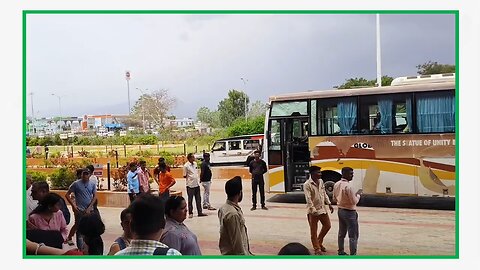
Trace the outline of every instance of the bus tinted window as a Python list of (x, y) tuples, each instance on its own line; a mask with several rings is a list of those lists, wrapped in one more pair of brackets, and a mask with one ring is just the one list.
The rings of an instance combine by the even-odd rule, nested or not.
[(342, 98), (340, 99), (318, 100), (318, 117), (319, 135), (325, 135), (340, 134), (345, 135), (352, 134), (356, 133), (357, 119), (357, 103), (356, 98)]
[(416, 95), (417, 128), (419, 133), (448, 132), (455, 132), (455, 99), (454, 92), (452, 91), (447, 93), (422, 93)]
[(404, 133), (411, 132), (412, 114), (412, 106), (411, 99), (409, 94), (399, 94), (395, 95), (364, 96), (360, 97), (360, 133), (365, 134), (381, 134)]
[(294, 101), (290, 102), (279, 102), (273, 103), (271, 111), (271, 116), (291, 116), (296, 114), (297, 115), (306, 115), (308, 114), (307, 109), (307, 101)]
[(280, 133), (280, 121), (278, 120), (272, 120), (270, 125), (270, 129), (269, 133), (270, 137), (268, 141), (269, 141), (268, 149), (271, 150), (281, 150)]
[(317, 101), (315, 100), (311, 100), (311, 120), (310, 118), (311, 127), (310, 134), (313, 135), (317, 135)]

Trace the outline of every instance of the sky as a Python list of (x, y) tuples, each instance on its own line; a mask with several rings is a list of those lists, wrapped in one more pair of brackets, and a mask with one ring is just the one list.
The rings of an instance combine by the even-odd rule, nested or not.
[[(245, 91), (252, 101), (268, 102), (268, 97), (272, 95), (309, 90), (331, 89), (352, 77), (376, 78), (376, 31), (374, 14), (340, 14), (288, 15), (263, 14), (259, 15), (239, 14), (226, 15), (190, 14), (28, 14), (27, 19), (26, 47), (27, 71), (27, 115), (32, 116), (32, 100), (34, 117), (47, 117), (58, 116), (61, 108), (62, 116), (82, 116), (86, 114), (128, 114), (128, 90), (124, 72), (130, 71), (131, 77), (129, 84), (131, 108), (141, 93), (167, 88), (171, 96), (177, 99), (176, 107), (170, 112), (179, 118), (188, 117), (195, 118), (197, 110), (204, 105), (215, 111), (219, 101), (225, 98), (230, 88)], [(382, 74), (394, 77), (416, 75), (418, 65), (430, 60), (445, 64), (455, 64), (455, 16), (447, 14), (406, 15), (381, 14), (381, 27)]]

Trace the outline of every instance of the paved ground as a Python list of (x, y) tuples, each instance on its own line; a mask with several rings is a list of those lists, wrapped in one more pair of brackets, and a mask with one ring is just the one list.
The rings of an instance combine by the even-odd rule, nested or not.
[[(359, 207), (358, 211), (359, 215), (360, 233), (358, 255), (455, 255), (455, 211), (378, 208)], [(258, 255), (272, 255), (277, 253), (281, 247), (290, 242), (299, 242), (311, 248), (308, 224), (306, 220), (306, 210), (304, 204), (280, 203), (267, 202), (268, 211), (259, 209), (255, 211), (250, 211), (251, 203), (251, 192), (250, 181), (243, 181), (244, 198), (240, 205), (244, 212), (249, 235), (251, 251)], [(195, 216), (192, 220), (187, 218), (185, 224), (197, 235), (203, 255), (219, 255), (218, 243), (219, 233), (219, 223), (216, 211), (205, 211), (210, 216), (204, 217), (197, 217), (194, 210)], [(122, 208), (110, 208), (100, 207), (100, 211), (106, 227), (106, 233), (102, 236), (105, 243), (105, 250), (107, 250), (114, 239), (122, 234), (119, 217)], [(336, 240), (338, 229), (338, 220), (335, 206), (335, 212), (331, 216), (332, 228), (326, 237), (324, 244), (329, 255), (335, 255), (337, 247)], [(226, 196), (224, 190), (225, 180), (215, 180), (212, 185), (211, 196), (211, 204), (218, 209), (225, 201)], [(174, 190), (182, 190), (184, 197), (186, 194), (184, 180), (177, 180)], [(266, 194), (267, 200), (273, 196), (273, 194)], [(348, 248), (348, 237), (345, 244)]]

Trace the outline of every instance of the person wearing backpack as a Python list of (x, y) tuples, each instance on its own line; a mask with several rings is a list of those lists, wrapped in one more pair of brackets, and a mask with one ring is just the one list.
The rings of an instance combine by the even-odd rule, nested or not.
[(160, 242), (161, 235), (165, 226), (164, 205), (162, 200), (157, 196), (149, 194), (142, 194), (133, 201), (128, 208), (131, 213), (131, 220), (130, 225), (131, 231), (134, 237), (131, 241), (130, 246), (116, 253), (115, 256), (156, 255), (182, 255), (180, 252)]
[(111, 246), (108, 255), (114, 255), (119, 251), (124, 249), (129, 246), (130, 246), (130, 242), (132, 238), (132, 234), (130, 228), (131, 217), (131, 213), (129, 208), (126, 208), (121, 212), (120, 216), (121, 222), (120, 224), (123, 230), (123, 235), (117, 238)]

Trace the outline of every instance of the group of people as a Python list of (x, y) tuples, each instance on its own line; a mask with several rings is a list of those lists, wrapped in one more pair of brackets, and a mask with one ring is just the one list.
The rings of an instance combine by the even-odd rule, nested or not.
[[(198, 217), (207, 216), (202, 210), (216, 210), (210, 203), (209, 197), (212, 175), (209, 160), (209, 154), (205, 152), (199, 175), (193, 153), (187, 156), (188, 161), (183, 168), (183, 175), (186, 180), (187, 200), (181, 196), (171, 196), (170, 189), (176, 182), (162, 157), (152, 173), (159, 187), (158, 196), (152, 194), (149, 182), (150, 174), (144, 162), (129, 164), (130, 169), (127, 175), (127, 187), (130, 200), (130, 205), (120, 213), (120, 222), (123, 232), (109, 248), (108, 255), (201, 255), (197, 237), (183, 222), (188, 218), (193, 218), (193, 199), (195, 199)], [(31, 177), (27, 175), (27, 254), (103, 255), (104, 245), (101, 236), (106, 230), (97, 207), (97, 186), (98, 180), (93, 174), (93, 165), (77, 171), (77, 180), (70, 185), (65, 198), (72, 208), (74, 215), (74, 224), (68, 232), (67, 225), (70, 221), (70, 214), (64, 199), (59, 195), (49, 192), (48, 184), (44, 181), (31, 183)], [(225, 183), (226, 202), (217, 210), (220, 232), (218, 246), (222, 255), (253, 255), (250, 249), (249, 239), (243, 212), (239, 204), (243, 198), (243, 188), (241, 176), (236, 176)], [(328, 212), (334, 211), (321, 178), (321, 167), (310, 166), (310, 179), (303, 184), (307, 206), (307, 216), (314, 253), (320, 255), (327, 251), (323, 241), (331, 226)], [(338, 243), (338, 255), (348, 255), (344, 250), (344, 239), (348, 231), (351, 255), (356, 255), (358, 235), (358, 216), (356, 208), (361, 192), (354, 193), (349, 183), (353, 177), (353, 169), (346, 167), (342, 169), (342, 179), (334, 185), (334, 197), (337, 202), (339, 222)], [(260, 190), (260, 202), (262, 209), (269, 209), (265, 206), (264, 183), (263, 175), (267, 170), (265, 162), (260, 159), (260, 153), (255, 151), (255, 158), (249, 164), (249, 170), (252, 175), (252, 211), (257, 209), (256, 192)], [(309, 249), (299, 243), (289, 243), (279, 250), (279, 255), (310, 255)], [(76, 247), (65, 252), (64, 244), (73, 245), (72, 237), (76, 235)], [(204, 187), (203, 201), (201, 201), (200, 184)], [(319, 220), (323, 226), (317, 235)]]
[(105, 230), (105, 226), (97, 208), (97, 200), (96, 191), (98, 180), (93, 174), (94, 167), (90, 165), (86, 168), (77, 170), (77, 180), (71, 184), (65, 196), (66, 201), (70, 202), (74, 215), (74, 223), (69, 231), (66, 226), (70, 223), (71, 216), (65, 201), (60, 195), (50, 192), (48, 183), (45, 181), (32, 182), (31, 176), (27, 175), (26, 185), (27, 187), (27, 218), (26, 222), (27, 232), (27, 253), (42, 254), (41, 248), (49, 250), (55, 249), (63, 250), (64, 245), (72, 246), (76, 244), (71, 240), (76, 234), (76, 243), (77, 248), (69, 250), (66, 254), (69, 255), (81, 255), (79, 254), (99, 255), (103, 254), (103, 241), (101, 237)]
[[(327, 250), (323, 244), (324, 239), (331, 227), (331, 224), (328, 212), (333, 213), (334, 209), (326, 192), (324, 184), (321, 178), (321, 168), (317, 166), (312, 166), (309, 168), (310, 178), (304, 183), (303, 188), (307, 205), (307, 218), (310, 229), (311, 241), (316, 255), (323, 255)], [(342, 178), (334, 184), (333, 193), (333, 197), (337, 203), (339, 224), (338, 239), (338, 255), (348, 255), (345, 251), (344, 242), (347, 232), (349, 237), (349, 247), (350, 255), (357, 255), (357, 244), (359, 235), (358, 220), (358, 214), (356, 210), (356, 206), (359, 202), (362, 191), (361, 189), (356, 192), (354, 192), (350, 182), (353, 178), (354, 173), (352, 168), (345, 166), (342, 170)], [(318, 234), (318, 224), (319, 220), (322, 226)]]

